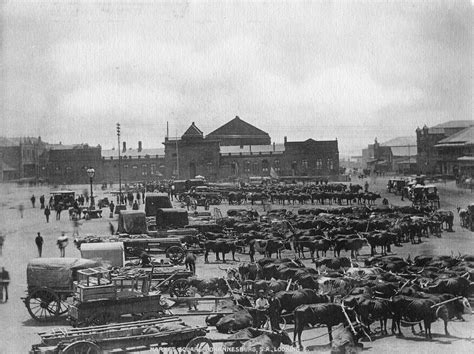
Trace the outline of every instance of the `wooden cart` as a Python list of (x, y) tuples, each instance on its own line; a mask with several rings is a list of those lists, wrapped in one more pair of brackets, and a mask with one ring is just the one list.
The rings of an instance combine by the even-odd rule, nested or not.
[(26, 307), (32, 318), (38, 321), (48, 321), (56, 319), (60, 315), (67, 313), (68, 307), (68, 300), (71, 300), (74, 294), (74, 283), (77, 279), (77, 272), (80, 270), (97, 266), (98, 262), (85, 259), (69, 258), (37, 258), (29, 262), (27, 266), (27, 296), (22, 299)]
[[(178, 317), (167, 317), (167, 318), (130, 322), (113, 325), (88, 327), (79, 329), (56, 329), (50, 332), (40, 333), (41, 343), (32, 346), (30, 354), (59, 354), (88, 353), (93, 354), (119, 350), (126, 351), (148, 350), (154, 347), (183, 348), (194, 348), (194, 351), (205, 352), (212, 351), (212, 341), (204, 337), (206, 333), (206, 327), (196, 327), (186, 326)], [(151, 332), (151, 328), (159, 329)]]

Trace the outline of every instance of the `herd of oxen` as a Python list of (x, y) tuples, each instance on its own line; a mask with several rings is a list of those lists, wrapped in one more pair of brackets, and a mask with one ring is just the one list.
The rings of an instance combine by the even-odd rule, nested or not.
[(346, 185), (341, 183), (321, 184), (316, 185), (300, 186), (291, 185), (281, 186), (283, 185), (255, 186), (247, 187), (237, 191), (224, 192), (223, 197), (228, 200), (230, 205), (236, 205), (248, 202), (252, 204), (259, 202), (268, 202), (281, 205), (290, 204), (313, 204), (318, 203), (322, 205), (327, 204), (352, 205), (353, 203), (358, 204), (374, 204), (377, 199), (381, 198), (380, 194), (366, 190), (361, 186), (357, 184)]
[[(220, 230), (204, 231), (196, 236), (188, 236), (183, 240), (190, 244), (198, 244), (205, 249), (205, 263), (209, 262), (209, 254), (214, 251), (217, 261), (225, 261), (225, 255), (230, 253), (233, 260), (238, 261), (239, 252), (250, 255), (250, 262), (227, 268), (225, 277), (203, 280), (190, 277), (189, 282), (199, 294), (223, 295), (231, 291), (234, 302), (226, 305), (230, 314), (209, 316), (205, 322), (210, 326), (215, 326), (219, 332), (232, 334), (226, 345), (234, 347), (245, 340), (251, 340), (247, 346), (277, 348), (282, 344), (293, 344), (303, 349), (301, 334), (308, 325), (327, 326), (330, 341), (355, 347), (359, 338), (366, 337), (372, 340), (387, 334), (387, 320), (392, 319), (391, 333), (403, 336), (401, 325), (410, 325), (414, 333), (417, 324), (428, 339), (432, 338), (431, 323), (440, 318), (444, 323), (445, 335), (449, 335), (447, 322), (453, 319), (463, 320), (462, 314), (472, 313), (468, 299), (473, 296), (474, 256), (463, 255), (400, 257), (393, 254), (391, 247), (401, 247), (407, 242), (414, 244), (422, 242), (422, 238), (439, 237), (444, 230), (452, 231), (454, 216), (453, 212), (426, 208), (365, 205), (350, 206), (339, 206), (327, 209), (321, 207), (301, 208), (294, 212), (283, 209), (270, 211), (264, 217), (243, 209), (229, 210), (226, 217), (219, 221)], [(252, 306), (253, 300), (262, 290), (269, 299), (270, 307), (265, 316)], [(289, 338), (281, 324), (294, 323), (293, 341)], [(364, 246), (370, 246), (370, 254), (362, 259), (360, 253)], [(370, 327), (376, 321), (380, 321), (380, 330), (374, 333)], [(309, 266), (303, 263), (308, 251), (312, 261)], [(332, 328), (339, 325), (340, 329), (333, 340)], [(261, 328), (264, 322), (270, 323), (270, 330)], [(334, 351), (347, 349), (340, 347)]]

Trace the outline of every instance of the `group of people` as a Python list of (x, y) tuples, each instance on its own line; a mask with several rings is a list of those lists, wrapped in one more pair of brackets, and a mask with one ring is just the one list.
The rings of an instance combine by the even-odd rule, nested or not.
[[(69, 243), (69, 240), (65, 232), (62, 232), (61, 236), (59, 236), (56, 242), (57, 245), (60, 252), (60, 257), (65, 257), (65, 250)], [(37, 247), (38, 255), (41, 259), (43, 248), (44, 240), (39, 231), (35, 239), (35, 243)]]

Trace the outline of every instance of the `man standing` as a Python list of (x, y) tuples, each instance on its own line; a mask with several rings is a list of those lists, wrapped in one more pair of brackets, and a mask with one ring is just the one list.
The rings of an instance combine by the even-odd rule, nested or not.
[(32, 204), (33, 209), (34, 207), (35, 209), (35, 205), (36, 197), (34, 195), (34, 193), (30, 199)]
[(38, 255), (41, 259), (42, 255), (42, 249), (44, 241), (41, 235), (40, 236), (40, 232), (38, 232), (36, 238), (35, 237), (35, 242), (37, 246), (38, 251)]
[(45, 208), (45, 199), (44, 195), (41, 195), (40, 198), (40, 208), (43, 209)]
[(111, 201), (109, 206), (110, 210), (110, 218), (113, 218), (113, 214), (115, 209), (115, 205), (114, 205), (113, 201)]
[(10, 279), (8, 271), (6, 271), (4, 267), (2, 267), (2, 271), (0, 273), (0, 287), (1, 285), (0, 294), (0, 300), (3, 300), (4, 295), (3, 294), (4, 290), (5, 292), (5, 302), (9, 301), (8, 300), (8, 287)]
[(62, 234), (57, 240), (57, 244), (60, 251), (60, 257), (65, 257), (65, 248), (67, 247), (68, 243), (68, 238), (63, 231)]
[(47, 205), (44, 210), (44, 214), (46, 219), (46, 222), (49, 223), (49, 217), (51, 212), (49, 207)]

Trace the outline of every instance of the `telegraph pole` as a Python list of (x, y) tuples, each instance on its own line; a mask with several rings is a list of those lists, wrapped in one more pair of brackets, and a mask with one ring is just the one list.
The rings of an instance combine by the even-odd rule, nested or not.
[(120, 136), (121, 130), (120, 132), (121, 126), (120, 128), (120, 123), (117, 123), (116, 126), (118, 141), (118, 164), (119, 182), (119, 201), (121, 205), (122, 196), (121, 179), (121, 157), (120, 150), (121, 152), (120, 140)]

